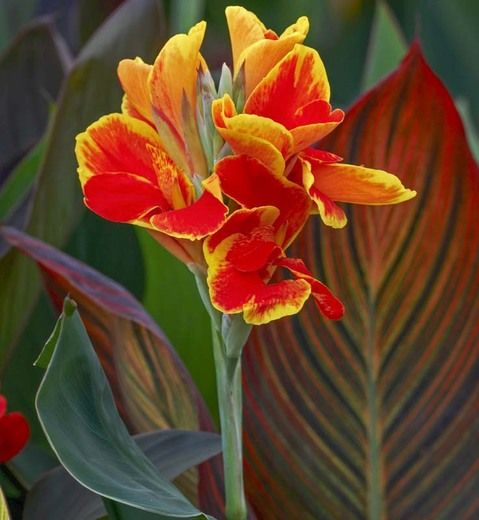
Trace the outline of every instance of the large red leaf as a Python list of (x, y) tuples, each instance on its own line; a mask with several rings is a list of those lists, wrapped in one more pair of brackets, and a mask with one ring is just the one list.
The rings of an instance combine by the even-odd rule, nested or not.
[[(132, 433), (144, 432), (164, 428), (214, 431), (214, 426), (211, 417), (195, 385), (178, 356), (156, 324), (132, 295), (115, 282), (79, 261), (44, 243), (12, 228), (0, 227), (0, 234), (10, 245), (14, 246), (34, 260), (41, 269), (47, 289), (55, 305), (61, 310), (64, 297), (68, 294), (78, 303), (80, 313), (110, 382), (119, 410)], [(200, 466), (199, 472), (190, 471), (177, 483), (188, 496), (203, 508), (212, 514), (220, 516), (222, 507), (221, 474), (220, 461), (218, 457)]]
[(425, 520), (479, 518), (479, 451), (478, 447), (479, 347), (479, 173), (467, 146), (461, 121), (445, 88), (425, 62), (416, 43), (396, 72), (364, 97), (349, 111), (345, 123), (321, 146), (344, 157), (345, 161), (390, 170), (419, 193), (414, 201), (386, 208), (348, 207), (349, 225), (343, 230), (332, 230), (313, 218), (292, 249), (292, 256), (303, 258), (346, 304), (346, 317), (339, 323), (322, 320), (312, 304), (297, 316), (257, 329), (247, 348), (245, 358), (245, 434), (248, 495), (260, 518), (343, 519), (355, 518)]

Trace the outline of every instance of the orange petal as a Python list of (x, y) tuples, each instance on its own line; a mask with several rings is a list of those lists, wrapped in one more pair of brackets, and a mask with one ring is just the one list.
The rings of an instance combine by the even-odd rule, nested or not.
[(315, 177), (312, 172), (311, 168), (311, 164), (307, 161), (301, 159), (298, 161), (302, 171), (302, 180), (305, 188), (316, 205), (322, 220), (325, 224), (334, 228), (343, 228), (347, 223), (347, 218), (343, 210), (332, 200), (318, 189), (315, 185)]
[(245, 97), (247, 98), (264, 77), (268, 74), (273, 67), (279, 62), (293, 49), (295, 45), (303, 42), (309, 29), (309, 23), (307, 17), (301, 17), (295, 24), (291, 26), (277, 39), (263, 39), (249, 46), (243, 51), (238, 60), (236, 72), (242, 65), (244, 66), (245, 86)]
[(193, 112), (196, 105), (196, 93), (197, 73), (202, 61), (199, 50), (203, 40), (206, 27), (206, 22), (200, 22), (190, 29), (188, 34), (178, 34), (169, 39), (157, 57), (149, 78), (149, 86), (151, 94), (151, 100), (155, 111), (162, 119), (167, 121), (174, 128), (181, 129), (183, 125), (183, 109), (184, 97)]
[(198, 200), (191, 205), (181, 209), (159, 213), (153, 216), (150, 220), (151, 225), (157, 230), (170, 236), (177, 238), (183, 238), (191, 240), (197, 240), (215, 232), (221, 227), (225, 220), (228, 209), (220, 200), (207, 190), (205, 190)]
[(141, 58), (138, 57), (133, 60), (128, 58), (120, 61), (117, 71), (119, 79), (125, 93), (122, 108), (124, 112), (134, 117), (139, 117), (152, 125), (152, 109), (148, 85), (148, 79), (152, 66), (143, 62)]
[(311, 169), (314, 180), (314, 187), (332, 200), (349, 203), (372, 205), (394, 204), (409, 200), (417, 195), (415, 191), (405, 188), (398, 177), (385, 171), (347, 164), (312, 164)]
[(342, 318), (344, 314), (344, 307), (341, 301), (336, 298), (331, 292), (328, 287), (313, 277), (312, 274), (305, 265), (303, 261), (299, 259), (292, 259), (283, 257), (276, 261), (277, 265), (287, 268), (296, 278), (306, 281), (311, 287), (312, 294), (321, 313), (328, 318), (335, 320)]
[(245, 155), (227, 156), (216, 164), (215, 171), (220, 180), (223, 192), (244, 207), (251, 208), (262, 206), (274, 206), (280, 210), (280, 214), (275, 223), (276, 230), (281, 230), (282, 238), (279, 244), (283, 247), (287, 247), (302, 228), (307, 219), (310, 212), (311, 204), (308, 195), (303, 188), (283, 177), (279, 177), (275, 175), (259, 161)]
[(223, 98), (214, 101), (212, 105), (213, 120), (218, 131), (223, 138), (231, 147), (236, 154), (245, 154), (256, 158), (278, 175), (282, 175), (285, 168), (285, 159), (291, 155), (293, 144), (291, 133), (281, 125), (269, 119), (254, 115), (244, 114), (237, 115), (233, 102), (226, 94)]
[(99, 174), (120, 172), (133, 174), (148, 180), (156, 185), (156, 174), (152, 164), (150, 148), (162, 148), (157, 134), (153, 128), (144, 122), (124, 114), (111, 114), (102, 117), (77, 136), (75, 151), (79, 165), (78, 171), (82, 186), (92, 176)]
[(168, 203), (164, 198), (160, 189), (149, 181), (141, 177), (127, 173), (112, 173), (91, 176), (84, 185), (85, 204), (94, 212), (105, 219), (116, 222), (133, 223), (144, 226), (149, 227), (149, 218), (144, 218), (154, 212), (159, 212), (169, 209)]
[(266, 29), (263, 23), (259, 20), (255, 14), (240, 6), (228, 6), (225, 11), (231, 41), (234, 69), (236, 75), (239, 69), (239, 60), (240, 56), (245, 49), (251, 45), (263, 39)]
[(282, 124), (289, 129), (296, 127), (301, 119), (301, 110), (312, 102), (320, 100), (329, 103), (330, 89), (325, 68), (318, 53), (313, 49), (300, 45), (295, 45), (294, 49), (285, 56), (267, 75), (257, 86), (246, 101), (244, 112), (259, 115), (270, 118)]

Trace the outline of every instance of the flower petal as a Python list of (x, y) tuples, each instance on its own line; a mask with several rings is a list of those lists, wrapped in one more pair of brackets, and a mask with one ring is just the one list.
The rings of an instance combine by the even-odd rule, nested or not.
[[(244, 64), (245, 90), (245, 97), (247, 98), (255, 88), (277, 63), (281, 61), (294, 47), (297, 44), (303, 42), (309, 29), (309, 23), (307, 17), (301, 17), (294, 25), (289, 28), (291, 31), (277, 39), (263, 39), (246, 48), (240, 56), (238, 63), (238, 69)], [(298, 30), (291, 30), (293, 28)]]
[(78, 172), (82, 186), (92, 176), (100, 174), (119, 172), (133, 174), (148, 180), (152, 183), (156, 183), (156, 174), (152, 165), (151, 154), (148, 147), (162, 147), (159, 139), (154, 129), (144, 122), (124, 114), (111, 114), (102, 117), (77, 136), (75, 151), (79, 165)]
[(256, 158), (278, 175), (282, 175), (285, 167), (285, 159), (291, 155), (293, 147), (293, 140), (290, 132), (283, 126), (269, 119), (254, 115), (246, 114), (237, 115), (233, 102), (227, 94), (223, 98), (214, 101), (212, 105), (213, 120), (218, 131), (223, 138), (231, 147), (236, 154), (245, 154)]
[(7, 408), (7, 402), (6, 398), (2, 395), (0, 395), (0, 418), (4, 416), (6, 412)]
[(105, 219), (116, 222), (133, 223), (149, 227), (149, 218), (152, 212), (160, 212), (169, 210), (170, 206), (158, 186), (143, 178), (129, 173), (109, 173), (91, 176), (83, 186), (85, 196), (84, 201), (88, 208)]
[(235, 76), (240, 68), (239, 57), (246, 48), (255, 43), (262, 40), (267, 29), (254, 13), (240, 6), (228, 6), (225, 11), (230, 37), (232, 50), (234, 70)]
[(245, 155), (227, 156), (216, 164), (215, 171), (220, 180), (223, 192), (244, 207), (251, 208), (262, 206), (274, 206), (280, 210), (280, 214), (274, 225), (283, 237), (279, 244), (283, 247), (287, 247), (302, 228), (307, 219), (311, 209), (311, 203), (308, 195), (303, 188), (283, 177), (279, 177), (275, 175), (259, 161)]
[(257, 86), (246, 101), (244, 112), (270, 118), (282, 124), (289, 129), (296, 127), (301, 118), (300, 110), (314, 101), (321, 100), (329, 103), (330, 89), (324, 65), (318, 53), (313, 49), (300, 45), (295, 45), (294, 49), (285, 56), (267, 75)]
[(152, 109), (148, 85), (148, 78), (153, 66), (143, 62), (141, 58), (138, 57), (134, 59), (125, 59), (119, 62), (117, 73), (125, 94), (122, 106), (122, 110), (126, 113), (134, 117), (138, 117), (150, 124), (154, 125), (152, 118)]
[(213, 233), (219, 229), (225, 221), (228, 210), (227, 206), (213, 194), (209, 190), (205, 189), (202, 195), (194, 203), (187, 207), (181, 209), (164, 212), (155, 215), (149, 220), (154, 229), (173, 237), (194, 240), (203, 238), (208, 235)]
[(304, 16), (299, 18), (296, 23), (290, 26), (278, 37), (274, 31), (268, 30), (255, 14), (240, 6), (231, 6), (226, 8), (226, 14), (230, 35), (233, 56), (234, 72), (235, 77), (243, 65), (245, 70), (245, 93), (246, 98), (261, 80), (288, 52), (292, 50), (295, 44), (303, 42), (309, 30), (309, 20)]
[(327, 225), (337, 229), (342, 228), (347, 224), (347, 218), (343, 210), (332, 200), (318, 189), (315, 186), (315, 178), (312, 172), (310, 162), (300, 159), (298, 168), (301, 168), (302, 174), (302, 181), (305, 188), (309, 195), (316, 205), (319, 213), (323, 222)]
[(334, 320), (342, 318), (344, 314), (344, 307), (341, 301), (336, 298), (331, 292), (328, 287), (313, 277), (312, 273), (310, 272), (301, 259), (288, 258), (282, 257), (275, 264), (286, 268), (297, 278), (306, 281), (311, 287), (312, 294), (321, 313), (328, 318)]
[(13, 412), (0, 417), (0, 463), (6, 462), (18, 454), (23, 448), (29, 439), (30, 433), (30, 428), (24, 416), (21, 413)]
[(311, 294), (311, 287), (309, 283), (304, 280), (299, 279), (297, 280), (285, 280), (275, 283), (259, 286), (250, 300), (244, 307), (244, 313), (243, 315), (245, 322), (254, 325), (260, 325), (268, 323), (273, 320), (296, 314), (301, 310), (304, 304)]
[(409, 200), (417, 195), (415, 191), (405, 188), (398, 177), (385, 171), (347, 164), (311, 164), (311, 171), (314, 178), (314, 187), (332, 200), (343, 202), (372, 205), (394, 204)]
[(178, 34), (169, 39), (157, 57), (150, 75), (149, 84), (152, 102), (155, 112), (173, 128), (179, 129), (183, 127), (183, 100), (184, 96), (192, 110), (196, 105), (196, 94), (197, 72), (202, 62), (199, 50), (204, 37), (206, 26), (206, 22), (200, 22), (190, 29), (189, 34)]
[(208, 266), (208, 275), (207, 280), (212, 303), (220, 312), (231, 313), (240, 312), (258, 288), (265, 285), (258, 272), (246, 272), (235, 267), (234, 263), (237, 259), (234, 252), (235, 247), (241, 246), (250, 234), (264, 226), (270, 227), (278, 216), (279, 212), (275, 207), (269, 206), (251, 209), (240, 209), (231, 214), (218, 232), (206, 238), (203, 248), (205, 259)]

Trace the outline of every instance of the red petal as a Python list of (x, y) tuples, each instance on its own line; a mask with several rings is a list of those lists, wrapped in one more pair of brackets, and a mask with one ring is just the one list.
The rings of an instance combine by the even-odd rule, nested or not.
[(93, 175), (118, 172), (135, 174), (156, 183), (156, 175), (152, 165), (150, 148), (162, 148), (156, 131), (144, 122), (124, 114), (111, 114), (101, 118), (88, 127), (86, 131), (77, 136), (77, 142), (75, 150), (79, 164), (79, 173), (82, 184)]
[[(154, 211), (162, 212), (170, 208), (158, 187), (140, 177), (127, 173), (113, 173), (111, 174), (95, 175), (88, 180), (84, 186), (85, 204), (93, 211), (105, 219), (117, 222), (133, 222)], [(144, 224), (149, 223), (146, 219)]]
[(255, 230), (248, 236), (237, 240), (229, 252), (226, 259), (233, 264), (236, 269), (243, 272), (259, 271), (272, 262), (272, 257), (282, 253), (281, 248), (274, 242), (274, 230), (273, 226), (263, 226)]
[(246, 208), (253, 208), (263, 206), (274, 206), (280, 210), (280, 214), (274, 226), (278, 229), (282, 228), (284, 234), (284, 242), (280, 245), (286, 247), (302, 228), (308, 217), (311, 205), (308, 195), (303, 188), (283, 177), (276, 176), (261, 163), (253, 158), (243, 155), (231, 156), (222, 159), (216, 166), (216, 172), (221, 182), (221, 186), (224, 193)]
[(28, 423), (22, 414), (17, 412), (12, 412), (0, 418), (0, 463), (3, 463), (9, 460), (18, 454), (23, 448), (27, 442), (30, 435), (30, 431)]
[(328, 287), (313, 277), (311, 272), (307, 268), (302, 260), (298, 259), (284, 258), (284, 257), (278, 260), (276, 264), (286, 268), (297, 278), (305, 280), (310, 284), (313, 296), (321, 313), (328, 318), (334, 320), (342, 318), (344, 314), (344, 307), (341, 301), (334, 296)]
[(6, 398), (2, 395), (0, 395), (0, 418), (4, 416), (6, 412), (7, 406), (7, 402)]
[[(287, 128), (291, 129), (299, 125), (301, 120), (300, 110), (312, 103), (324, 102), (328, 104), (330, 93), (329, 84), (324, 66), (317, 52), (313, 49), (297, 44), (268, 74), (251, 93), (245, 105), (245, 113), (255, 114), (270, 118), (282, 124)], [(321, 119), (313, 122), (326, 122)]]
[(225, 221), (228, 208), (220, 200), (207, 190), (205, 190), (199, 199), (190, 206), (178, 210), (168, 211), (154, 215), (150, 220), (151, 225), (157, 230), (177, 238), (186, 238), (191, 240), (200, 239), (218, 230)]

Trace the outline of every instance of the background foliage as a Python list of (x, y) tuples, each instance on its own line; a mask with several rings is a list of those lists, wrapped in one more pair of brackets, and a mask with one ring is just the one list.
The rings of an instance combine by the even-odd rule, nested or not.
[[(63, 250), (124, 286), (142, 303), (166, 335), (192, 376), (209, 410), (207, 422), (212, 430), (217, 415), (209, 324), (188, 270), (162, 250), (140, 229), (105, 222), (83, 209), (73, 153), (74, 136), (100, 115), (119, 110), (121, 95), (115, 72), (119, 59), (138, 55), (151, 62), (164, 41), (173, 33), (186, 30), (201, 17), (208, 21), (208, 31), (203, 51), (213, 72), (230, 60), (224, 9), (229, 2), (216, 0), (130, 0), (123, 2), (119, 0), (4, 0), (0, 12), (0, 114), (0, 222), (20, 229)], [(479, 44), (479, 4), (474, 0), (439, 0), (374, 2), (365, 0), (276, 1), (250, 0), (241, 4), (257, 13), (266, 25), (280, 31), (301, 15), (308, 15), (312, 26), (306, 43), (318, 49), (325, 61), (332, 88), (333, 104), (347, 109), (360, 94), (398, 66), (412, 40), (418, 40), (428, 63), (449, 90), (463, 117), (470, 149), (477, 152), (479, 119), (479, 72), (475, 57)], [(297, 320), (285, 320), (276, 327), (263, 327), (252, 341), (248, 387), (256, 389), (247, 395), (248, 406), (263, 397), (265, 410), (271, 402), (270, 387), (262, 387), (254, 366), (262, 366), (272, 380), (278, 366), (280, 386), (296, 396), (288, 412), (281, 411), (289, 425), (305, 415), (307, 428), (330, 435), (331, 446), (321, 448), (326, 461), (331, 456), (332, 468), (345, 463), (358, 489), (345, 499), (336, 482), (325, 483), (329, 501), (323, 511), (304, 510), (302, 518), (329, 518), (337, 503), (350, 503), (360, 510), (368, 500), (354, 471), (358, 461), (348, 461), (342, 455), (344, 447), (361, 441), (341, 437), (339, 425), (316, 409), (299, 413), (300, 394), (284, 369), (297, 361), (285, 359), (278, 365), (264, 358), (273, 351), (281, 358), (299, 341), (302, 351), (301, 366), (330, 389), (341, 385), (341, 371), (357, 375), (361, 370), (347, 356), (348, 349), (359, 348), (352, 338), (362, 334), (354, 318), (366, 300), (346, 286), (341, 290), (354, 322), (346, 321), (334, 341), (304, 314)], [(24, 412), (33, 426), (33, 438), (27, 449), (9, 465), (20, 482), (29, 488), (42, 472), (58, 464), (37, 422), (33, 400), (43, 372), (32, 366), (59, 315), (44, 291), (35, 264), (4, 240), (0, 240), (0, 384), (11, 408)], [(477, 176), (476, 166), (455, 159), (448, 165), (430, 163), (427, 156), (408, 163), (409, 168), (425, 172), (417, 191), (423, 194), (422, 208), (430, 208), (429, 219), (437, 225), (435, 200), (449, 200), (446, 193), (427, 190), (440, 177), (448, 166), (456, 175)], [(441, 247), (433, 240), (422, 249), (424, 256), (437, 255), (436, 264), (426, 264), (424, 277), (443, 268), (443, 277), (452, 276), (447, 266), (472, 273), (477, 263), (477, 253), (466, 259), (465, 246), (472, 236), (440, 232), (458, 252), (453, 262), (446, 246)], [(393, 407), (385, 421), (413, 420), (394, 400), (396, 384), (415, 365), (410, 353), (426, 340), (417, 340), (390, 355), (404, 364), (396, 374), (386, 373), (392, 389), (380, 387), (381, 402)], [(342, 255), (324, 256), (330, 236), (322, 230), (307, 229), (301, 247), (309, 240), (316, 248), (308, 253), (315, 268), (339, 292), (341, 274), (334, 274), (331, 267)], [(388, 429), (392, 439), (387, 456), (395, 477), (378, 476), (393, 501), (392, 518), (429, 518), (417, 499), (415, 507), (393, 502), (401, 465), (395, 458), (394, 432)], [(425, 92), (408, 101), (423, 130), (428, 125), (444, 125), (444, 121), (434, 119), (434, 113), (445, 109), (444, 93), (430, 100)], [(296, 492), (278, 484), (279, 489), (265, 489), (256, 498), (251, 490), (252, 505), (268, 496), (272, 516), (277, 493), (295, 507), (315, 498), (306, 485)], [(356, 149), (339, 135), (329, 143), (353, 161), (386, 167), (378, 150)], [(462, 309), (458, 303), (448, 324), (451, 334), (444, 330), (442, 347), (433, 347), (433, 355), (447, 367), (447, 355), (442, 349), (462, 349), (451, 336), (460, 336)], [(362, 247), (364, 224), (370, 218), (358, 212), (350, 215), (351, 226), (343, 233), (345, 251)], [(452, 419), (478, 391), (472, 382), (456, 392), (457, 400), (446, 406), (435, 431)], [(257, 439), (259, 429), (247, 433), (247, 445), (251, 458), (251, 482), (259, 489), (252, 476), (267, 459), (262, 450), (270, 438)], [(309, 349), (316, 342), (325, 350), (331, 341), (342, 349), (342, 355), (328, 354), (341, 369), (336, 375), (322, 354), (319, 367)], [(427, 150), (467, 150), (466, 142), (450, 143), (451, 136), (439, 134), (424, 140)], [(129, 427), (135, 432), (165, 425), (151, 420), (150, 411), (142, 409)], [(377, 319), (386, 320), (384, 345), (390, 340), (389, 327), (404, 325), (391, 308)], [(465, 509), (453, 510), (456, 518), (469, 518), (471, 511), (470, 495), (465, 491)], [(428, 317), (432, 328), (448, 316), (431, 306)], [(469, 344), (477, 360), (477, 338), (472, 331), (459, 345)], [(398, 226), (402, 214), (393, 208), (383, 221)], [(423, 379), (426, 394), (441, 373), (439, 369)], [(281, 428), (271, 417), (256, 417), (262, 427)], [(450, 209), (450, 219), (477, 219), (477, 212), (465, 215)], [(299, 439), (290, 439), (278, 448), (279, 453), (296, 448)], [(389, 169), (408, 178), (402, 164), (392, 161)], [(463, 489), (478, 490), (473, 470)], [(16, 490), (2, 476), (5, 489), (14, 500)], [(400, 446), (409, 442), (403, 426), (398, 432)], [(368, 279), (370, 266), (363, 266), (356, 279)], [(477, 184), (463, 182), (462, 188), (477, 193)], [(421, 277), (409, 281), (418, 296)], [(315, 479), (331, 467), (311, 469)], [(284, 467), (270, 473), (279, 484)], [(131, 412), (139, 404), (133, 391), (129, 408)], [(477, 278), (470, 277), (468, 286), (477, 293)], [(403, 277), (417, 264), (409, 262), (403, 266)], [(353, 273), (356, 263), (342, 266), (343, 272)], [(477, 427), (465, 415), (468, 431)], [(408, 144), (402, 143), (396, 152), (400, 157)], [(172, 422), (168, 426), (190, 427)], [(468, 303), (468, 297), (454, 293)], [(453, 289), (444, 285), (444, 294)], [(321, 242), (311, 242), (319, 234)]]

